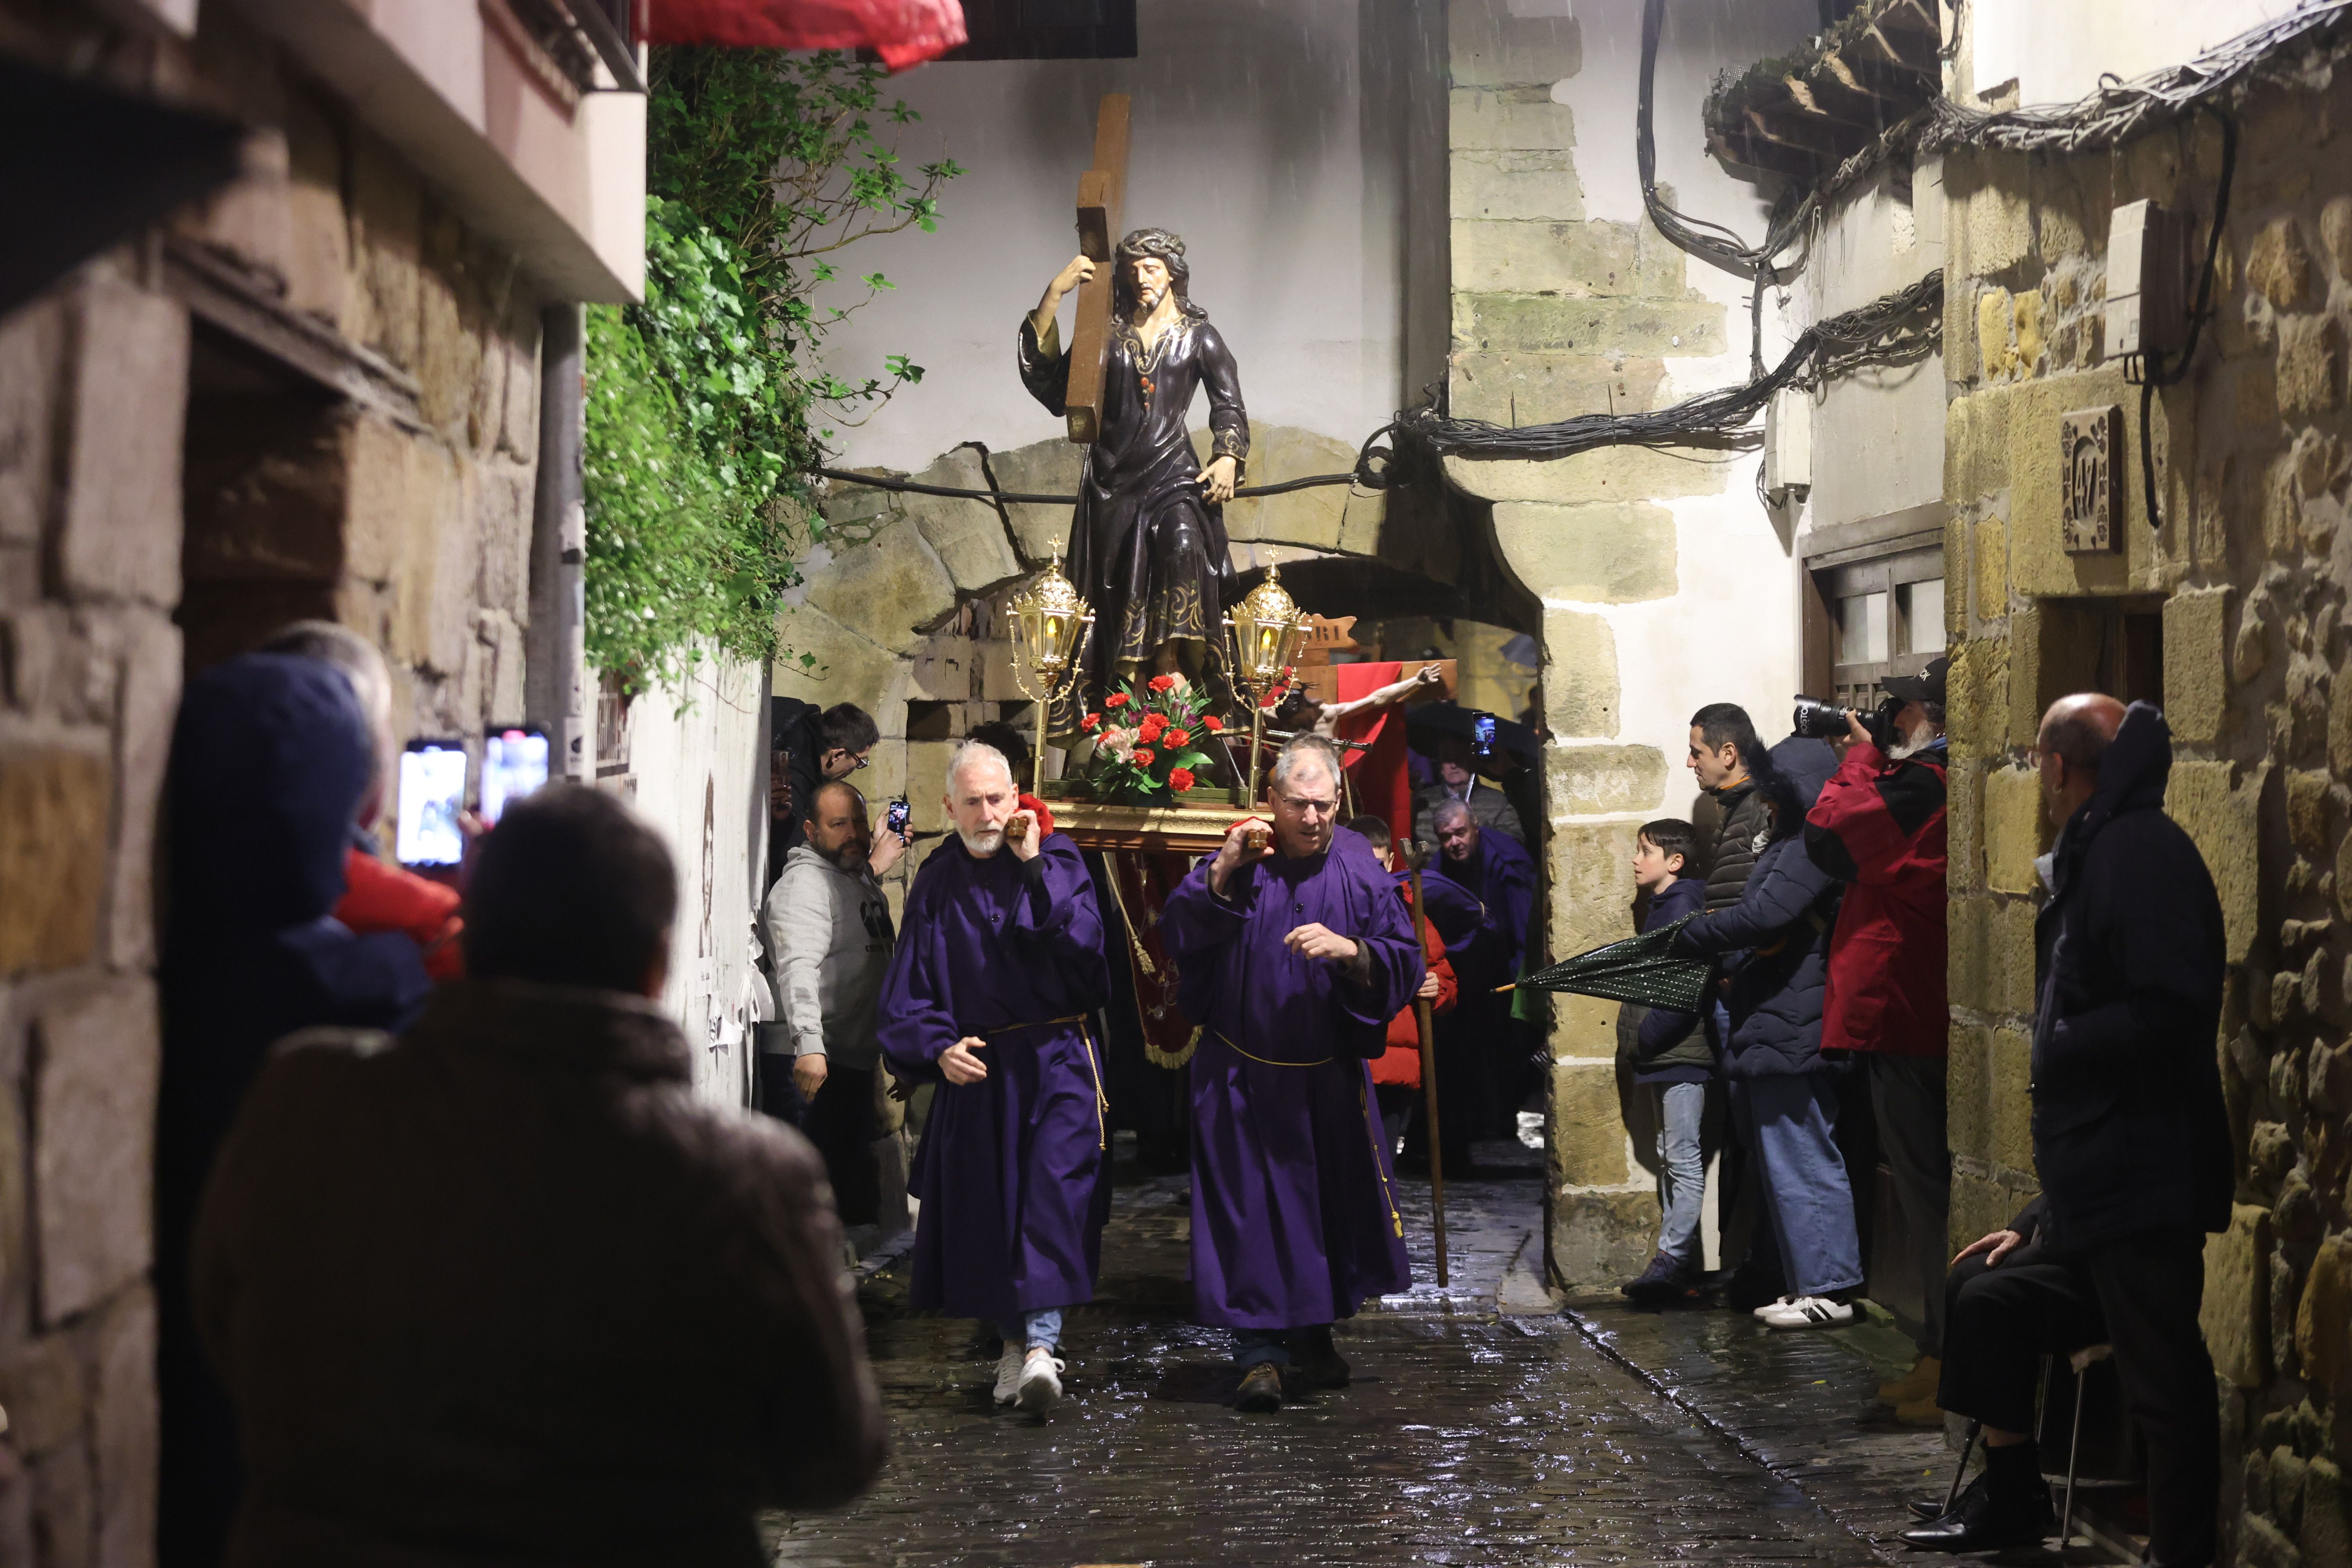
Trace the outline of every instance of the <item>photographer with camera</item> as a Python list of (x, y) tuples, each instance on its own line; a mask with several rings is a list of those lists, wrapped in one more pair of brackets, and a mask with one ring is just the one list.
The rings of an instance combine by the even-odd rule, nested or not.
[(1947, 1136), (1947, 749), (1944, 720), (1949, 659), (1937, 657), (1921, 675), (1887, 677), (1882, 704), (1869, 716), (1800, 698), (1795, 721), (1798, 733), (1829, 740), (1842, 756), (1807, 816), (1803, 842), (1813, 864), (1848, 887), (1832, 937), (1821, 1049), (1856, 1053), (1866, 1068), (1879, 1142), (1902, 1206), (1926, 1319), (1918, 1360), (1905, 1378), (1881, 1386), (1880, 1394), (1906, 1424), (1941, 1424), (1935, 1395), (1941, 1363), (1950, 1163)]

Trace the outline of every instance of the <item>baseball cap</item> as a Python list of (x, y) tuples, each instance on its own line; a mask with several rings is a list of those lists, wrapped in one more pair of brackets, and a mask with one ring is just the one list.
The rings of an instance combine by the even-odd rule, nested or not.
[(1947, 679), (1950, 661), (1948, 657), (1938, 657), (1929, 663), (1922, 674), (1915, 676), (1890, 676), (1880, 681), (1881, 688), (1886, 694), (1908, 700), (1943, 705), (1947, 700)]

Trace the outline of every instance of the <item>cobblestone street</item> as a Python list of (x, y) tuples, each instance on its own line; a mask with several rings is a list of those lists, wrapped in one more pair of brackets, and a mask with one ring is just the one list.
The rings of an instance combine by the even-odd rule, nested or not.
[[(1846, 1334), (1771, 1336), (1741, 1316), (1714, 1310), (1651, 1315), (1606, 1306), (1561, 1314), (1512, 1265), (1539, 1268), (1540, 1179), (1526, 1175), (1450, 1184), (1453, 1289), (1428, 1284), (1369, 1308), (1338, 1333), (1356, 1382), (1262, 1417), (1235, 1413), (1224, 1336), (1188, 1322), (1186, 1178), (1123, 1181), (1107, 1235), (1099, 1300), (1069, 1316), (1067, 1398), (1045, 1423), (994, 1411), (972, 1324), (906, 1311), (901, 1268), (877, 1274), (864, 1288), (872, 1352), (893, 1425), (892, 1462), (873, 1494), (840, 1513), (772, 1521), (780, 1565), (1065, 1564), (1577, 1563), (1862, 1563), (1911, 1558), (1893, 1542), (1904, 1497), (1949, 1477), (1940, 1435), (1856, 1426), (1879, 1372)], [(1433, 1280), (1425, 1183), (1404, 1183), (1416, 1279)]]

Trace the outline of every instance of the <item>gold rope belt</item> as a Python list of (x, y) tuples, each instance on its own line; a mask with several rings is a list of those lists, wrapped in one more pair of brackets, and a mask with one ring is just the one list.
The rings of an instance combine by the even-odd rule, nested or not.
[(1098, 1123), (1098, 1151), (1107, 1151), (1107, 1121), (1108, 1101), (1086, 1015), (1080, 1014), (1046, 1020), (1002, 1026), (982, 1032), (983, 1038), (1013, 1032), (1074, 1024), (1078, 1026), (1094, 1084)]
[(1324, 1065), (1337, 1059), (1331, 1056), (1307, 1062), (1286, 1062), (1258, 1057), (1245, 1050), (1221, 1031), (1214, 1031), (1219, 1038), (1231, 1049), (1248, 1059), (1265, 1065), (1303, 1068)]

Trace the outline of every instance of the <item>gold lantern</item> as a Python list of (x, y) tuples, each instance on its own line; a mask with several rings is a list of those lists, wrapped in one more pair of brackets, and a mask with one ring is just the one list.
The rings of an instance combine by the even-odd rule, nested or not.
[(1232, 647), (1234, 681), (1251, 705), (1252, 731), (1245, 800), (1254, 807), (1257, 799), (1264, 698), (1285, 669), (1294, 666), (1310, 623), (1278, 581), (1278, 565), (1269, 565), (1265, 580), (1235, 605), (1224, 622)]
[(1040, 786), (1050, 704), (1066, 697), (1079, 680), (1094, 619), (1090, 607), (1061, 569), (1058, 546), (1046, 571), (1011, 601), (1014, 676), (1024, 695), (1037, 704), (1037, 739), (1033, 752), (1033, 795)]

